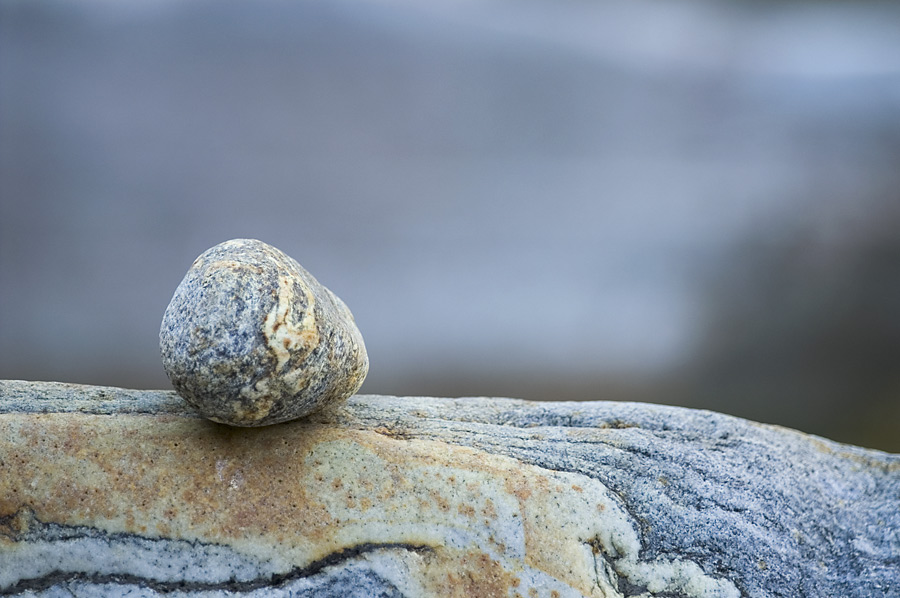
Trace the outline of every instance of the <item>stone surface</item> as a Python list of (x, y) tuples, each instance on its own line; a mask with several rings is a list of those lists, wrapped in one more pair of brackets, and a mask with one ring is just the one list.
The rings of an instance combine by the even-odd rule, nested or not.
[(0, 381), (0, 594), (23, 596), (496, 596), (693, 597), (900, 597), (900, 456), (839, 444), (793, 431), (708, 412), (653, 405), (602, 402), (540, 403), (488, 398), (448, 399), (357, 396), (298, 421), (261, 428), (228, 428), (203, 419), (173, 393), (33, 382)]
[(257, 240), (237, 239), (218, 244), (197, 258), (176, 291), (164, 315), (160, 331), (160, 346), (164, 367), (176, 391), (210, 420), (240, 426), (262, 426), (302, 417), (331, 402), (344, 400), (359, 389), (368, 371), (368, 360), (363, 339), (347, 306), (290, 257), (274, 247)]

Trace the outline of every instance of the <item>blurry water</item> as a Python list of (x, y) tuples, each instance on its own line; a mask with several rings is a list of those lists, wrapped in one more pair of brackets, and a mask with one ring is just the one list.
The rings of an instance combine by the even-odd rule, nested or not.
[(900, 451), (900, 381), (894, 367), (900, 344), (900, 213), (900, 8), (885, 4), (593, 4), (577, 2), (360, 3), (215, 2), (0, 2), (0, 376), (151, 387), (168, 386), (157, 357), (157, 329), (165, 305), (196, 254), (232, 237), (257, 237), (288, 251), (350, 305), (366, 338), (373, 365), (366, 392), (517, 395), (529, 398), (625, 398), (703, 406)]

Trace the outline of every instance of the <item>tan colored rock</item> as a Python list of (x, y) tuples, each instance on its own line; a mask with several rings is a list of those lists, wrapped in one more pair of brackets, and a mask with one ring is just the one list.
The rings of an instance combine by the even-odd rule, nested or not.
[(500, 399), (442, 399), (360, 396), (301, 421), (262, 428), (231, 428), (202, 419), (171, 393), (31, 382), (0, 381), (0, 594), (53, 596), (68, 590), (80, 596), (134, 595), (385, 596), (657, 596), (722, 597), (791, 595), (892, 596), (875, 588), (900, 587), (900, 572), (890, 564), (900, 549), (900, 457), (846, 446), (713, 413), (649, 405), (605, 403), (540, 404)]

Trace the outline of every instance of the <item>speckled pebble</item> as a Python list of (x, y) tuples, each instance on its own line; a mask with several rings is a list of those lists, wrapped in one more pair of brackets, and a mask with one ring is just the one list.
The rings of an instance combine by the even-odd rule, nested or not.
[(346, 399), (359, 389), (368, 371), (368, 359), (363, 339), (347, 306), (288, 255), (261, 241), (237, 238), (214, 246), (198, 257), (178, 287), (164, 315), (160, 331), (160, 347), (164, 368), (177, 392), (207, 418), (217, 422), (239, 426), (264, 426), (303, 417), (327, 404)]

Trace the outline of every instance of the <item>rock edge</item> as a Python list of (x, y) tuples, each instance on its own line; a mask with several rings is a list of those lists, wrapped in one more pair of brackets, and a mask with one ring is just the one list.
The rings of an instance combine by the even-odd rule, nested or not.
[(54, 596), (68, 591), (83, 597), (115, 594), (199, 596), (586, 596), (702, 597), (773, 596), (900, 596), (900, 456), (840, 444), (790, 430), (705, 411), (632, 403), (533, 403), (510, 399), (359, 396), (303, 420), (262, 428), (230, 428), (204, 420), (173, 393), (23, 381), (0, 382), (0, 595)]

